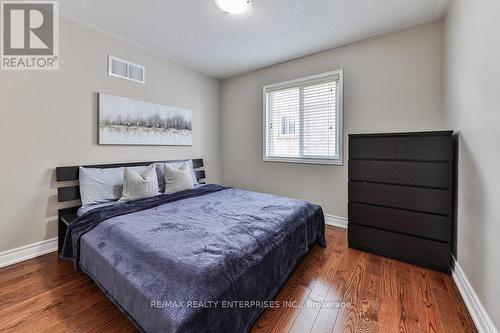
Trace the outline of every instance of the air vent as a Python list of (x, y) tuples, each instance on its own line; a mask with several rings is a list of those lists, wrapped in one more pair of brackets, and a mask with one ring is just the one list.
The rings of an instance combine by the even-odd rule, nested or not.
[(142, 83), (145, 84), (145, 67), (110, 55), (108, 57), (108, 75), (124, 79)]

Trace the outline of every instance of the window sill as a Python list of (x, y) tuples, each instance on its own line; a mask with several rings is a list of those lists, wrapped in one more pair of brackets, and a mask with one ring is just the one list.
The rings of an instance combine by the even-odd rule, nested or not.
[(343, 166), (343, 164), (342, 160), (317, 159), (304, 159), (282, 158), (278, 158), (266, 157), (262, 159), (265, 162), (291, 163), (296, 164), (303, 164), (322, 165)]

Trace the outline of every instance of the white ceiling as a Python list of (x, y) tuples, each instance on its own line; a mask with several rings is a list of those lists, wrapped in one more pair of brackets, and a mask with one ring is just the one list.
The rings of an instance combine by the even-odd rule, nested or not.
[(61, 15), (115, 35), (153, 51), (163, 56), (217, 78), (225, 78), (256, 69), (399, 29), (417, 25), (440, 18), (445, 12), (449, 0), (253, 0), (250, 12), (238, 15), (225, 14), (216, 7), (213, 0), (60, 0)]

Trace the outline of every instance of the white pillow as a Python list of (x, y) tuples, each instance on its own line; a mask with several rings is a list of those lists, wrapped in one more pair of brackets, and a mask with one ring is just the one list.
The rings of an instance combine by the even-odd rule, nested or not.
[(190, 168), (188, 162), (184, 162), (179, 168), (177, 168), (168, 164), (164, 164), (165, 178), (165, 194), (171, 194), (180, 191), (186, 190), (194, 188), (194, 183)]
[[(80, 194), (81, 194), (82, 206), (87, 207), (96, 204), (113, 201), (117, 201), (121, 197), (122, 193), (124, 176), (124, 167), (112, 168), (88, 168), (80, 167), (79, 170)], [(138, 167), (132, 167), (131, 169), (142, 173), (147, 168), (144, 166), (140, 166)]]
[(119, 201), (124, 202), (132, 200), (136, 200), (151, 197), (158, 195), (158, 181), (156, 171), (156, 167), (154, 164), (147, 167), (146, 170), (140, 173), (130, 168), (125, 168), (124, 173), (123, 187), (123, 191), (122, 196)]

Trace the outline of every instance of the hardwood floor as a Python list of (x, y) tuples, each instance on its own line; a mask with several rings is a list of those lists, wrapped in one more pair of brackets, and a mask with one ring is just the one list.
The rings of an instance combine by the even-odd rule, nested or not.
[[(348, 248), (345, 230), (327, 227), (327, 249), (315, 246), (297, 268), (275, 298), (283, 306), (266, 310), (254, 325), (252, 332), (445, 332), (477, 332), (450, 276), (437, 272)], [(25, 332), (136, 332), (135, 328), (123, 314), (113, 305), (87, 276), (74, 270), (70, 262), (58, 260), (56, 253), (40, 257), (0, 269), (0, 331)]]

